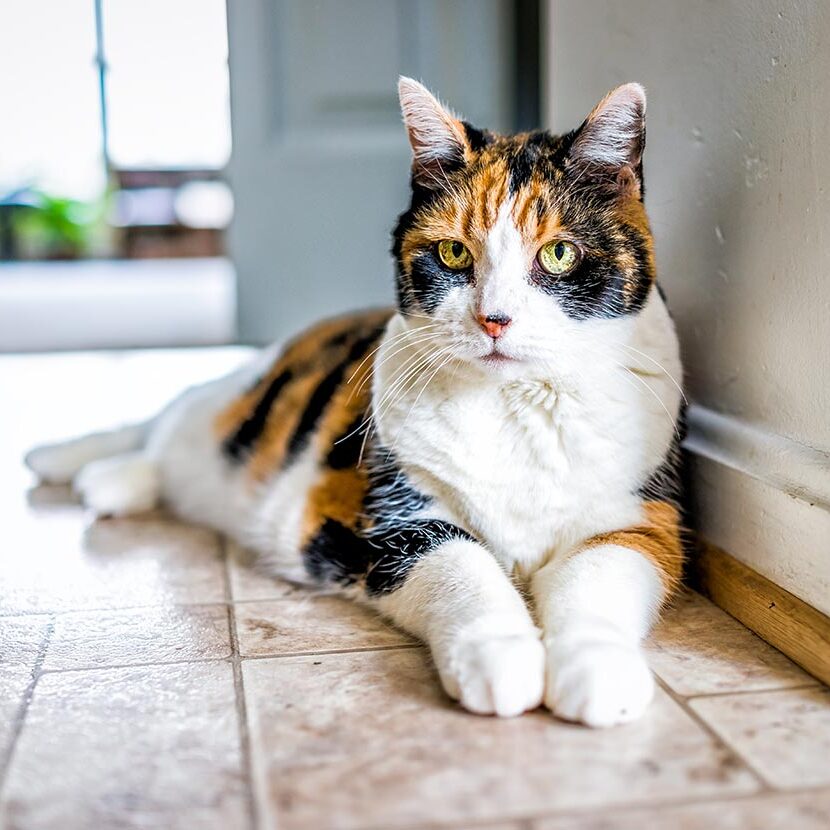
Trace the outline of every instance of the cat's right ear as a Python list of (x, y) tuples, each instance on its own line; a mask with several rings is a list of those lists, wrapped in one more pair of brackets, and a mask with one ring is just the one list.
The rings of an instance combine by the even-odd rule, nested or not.
[(413, 155), (413, 180), (424, 187), (440, 187), (445, 181), (446, 173), (464, 164), (467, 143), (463, 124), (447, 109), (420, 83), (410, 78), (401, 76), (398, 84), (399, 100)]
[(635, 82), (618, 87), (607, 94), (594, 109), (576, 132), (569, 154), (571, 160), (578, 170), (577, 174), (580, 178), (587, 174), (598, 185), (612, 193), (642, 198), (642, 159), (645, 143), (645, 122), (646, 98), (644, 88)]

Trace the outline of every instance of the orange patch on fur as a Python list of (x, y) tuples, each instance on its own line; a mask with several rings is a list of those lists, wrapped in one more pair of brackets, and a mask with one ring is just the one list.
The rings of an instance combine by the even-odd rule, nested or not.
[(305, 547), (316, 534), (327, 519), (333, 520), (352, 530), (357, 529), (361, 518), (364, 497), (367, 489), (368, 479), (364, 467), (339, 470), (326, 470), (307, 495), (301, 535), (300, 547)]
[[(305, 509), (301, 545), (305, 545), (316, 533), (327, 519), (335, 520), (350, 529), (356, 529), (360, 522), (363, 502), (368, 482), (365, 467), (359, 465), (344, 469), (325, 469), (309, 494)], [(344, 439), (357, 421), (363, 422), (369, 417), (371, 404), (372, 371), (373, 359), (360, 358), (354, 361), (346, 370), (344, 382), (333, 396), (318, 427), (315, 439), (321, 458), (334, 448), (336, 441)]]
[(678, 509), (666, 502), (650, 501), (644, 503), (645, 522), (641, 525), (623, 530), (598, 535), (589, 540), (584, 547), (595, 547), (599, 545), (617, 545), (638, 551), (652, 562), (658, 570), (665, 589), (665, 601), (675, 593), (680, 584), (684, 559)]
[(474, 159), (475, 170), (464, 183), (433, 203), (420, 214), (416, 223), (403, 240), (401, 248), (401, 258), (405, 268), (410, 269), (413, 259), (442, 239), (455, 239), (464, 243), (477, 260), (483, 253), (488, 233), (495, 223), (504, 200), (508, 198), (509, 174), (506, 161), (492, 150), (485, 150)]
[(327, 373), (324, 369), (309, 373), (288, 384), (269, 412), (265, 428), (248, 463), (248, 472), (253, 479), (260, 481), (264, 480), (276, 469), (282, 465), (291, 436), (294, 432), (308, 400)]
[[(251, 414), (274, 379), (287, 369), (291, 370), (292, 376), (272, 405), (263, 430), (247, 463), (248, 472), (254, 480), (263, 480), (282, 464), (289, 441), (310, 398), (321, 381), (346, 355), (353, 342), (383, 325), (393, 313), (387, 309), (368, 311), (324, 321), (307, 330), (289, 342), (283, 352), (256, 386), (238, 397), (216, 416), (213, 427), (219, 441), (223, 441), (235, 432)], [(345, 374), (343, 386), (347, 386), (354, 369), (350, 368)], [(340, 393), (339, 389), (333, 397), (333, 401)], [(354, 361), (355, 369), (360, 361)]]

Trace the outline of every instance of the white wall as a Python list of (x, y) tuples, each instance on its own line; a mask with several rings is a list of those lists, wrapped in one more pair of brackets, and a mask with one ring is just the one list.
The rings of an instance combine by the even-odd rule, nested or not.
[(824, 0), (665, 0), (549, 0), (548, 108), (552, 129), (565, 130), (577, 125), (593, 104), (608, 88), (631, 79), (644, 83), (649, 94), (645, 176), (648, 206), (656, 239), (659, 273), (681, 334), (691, 407), (689, 447), (694, 453), (700, 531), (713, 542), (825, 612), (830, 613), (830, 269), (830, 4)]

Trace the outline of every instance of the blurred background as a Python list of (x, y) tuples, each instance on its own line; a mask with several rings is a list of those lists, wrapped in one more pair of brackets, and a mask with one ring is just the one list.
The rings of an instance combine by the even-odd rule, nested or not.
[(830, 131), (830, 3), (821, 0), (674, 0), (226, 0), (0, 0), (0, 352), (265, 342), (286, 337), (322, 315), (393, 301), (390, 229), (407, 200), (409, 153), (394, 91), (399, 73), (420, 78), (473, 123), (505, 131), (544, 125), (559, 133), (574, 128), (609, 89), (632, 79), (644, 83), (649, 96), (646, 201), (654, 232), (658, 272), (681, 337), (689, 400), (687, 448), (695, 458), (694, 485), (703, 535), (818, 609), (830, 614), (830, 507), (830, 386), (823, 349), (830, 340), (830, 155), (824, 151)]
[(472, 121), (505, 131), (540, 124), (540, 0), (275, 0), (268, 2), (206, 0), (3, 0), (0, 33), (0, 110), (4, 124), (0, 145), (0, 352), (261, 342), (284, 336), (323, 314), (393, 300), (389, 232), (406, 201), (409, 154), (394, 89), (399, 73), (420, 78)]

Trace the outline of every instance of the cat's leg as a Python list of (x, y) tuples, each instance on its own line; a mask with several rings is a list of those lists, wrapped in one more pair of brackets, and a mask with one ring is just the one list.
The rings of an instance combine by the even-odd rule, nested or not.
[(66, 441), (38, 446), (28, 452), (24, 460), (26, 464), (43, 481), (55, 484), (68, 484), (87, 465), (94, 461), (129, 452), (143, 446), (150, 429), (151, 422), (122, 426), (116, 429), (94, 433)]
[[(462, 532), (446, 523), (434, 522), (428, 532), (414, 543), (422, 545), (422, 550), (410, 545), (405, 558), (381, 553), (372, 566), (375, 571), (393, 563), (402, 578), (373, 591), (373, 604), (381, 612), (428, 644), (445, 690), (469, 710), (477, 713), (516, 716), (541, 704), (544, 682), (544, 651), (538, 631), (520, 594), (489, 551)], [(432, 546), (437, 537), (445, 540)], [(392, 533), (389, 544), (396, 544)], [(411, 527), (401, 532), (411, 534)]]
[(97, 515), (124, 516), (148, 511), (157, 505), (161, 492), (160, 472), (157, 463), (142, 450), (93, 461), (83, 467), (73, 481), (73, 487), (81, 496), (84, 505), (94, 511)]
[(641, 645), (663, 603), (679, 582), (683, 562), (677, 511), (670, 504), (653, 502), (645, 504), (646, 521), (642, 525), (592, 538), (563, 559), (550, 562), (533, 575), (532, 589), (547, 653), (545, 703), (557, 716), (592, 726), (603, 727), (634, 720), (644, 713), (653, 696), (654, 682)]

